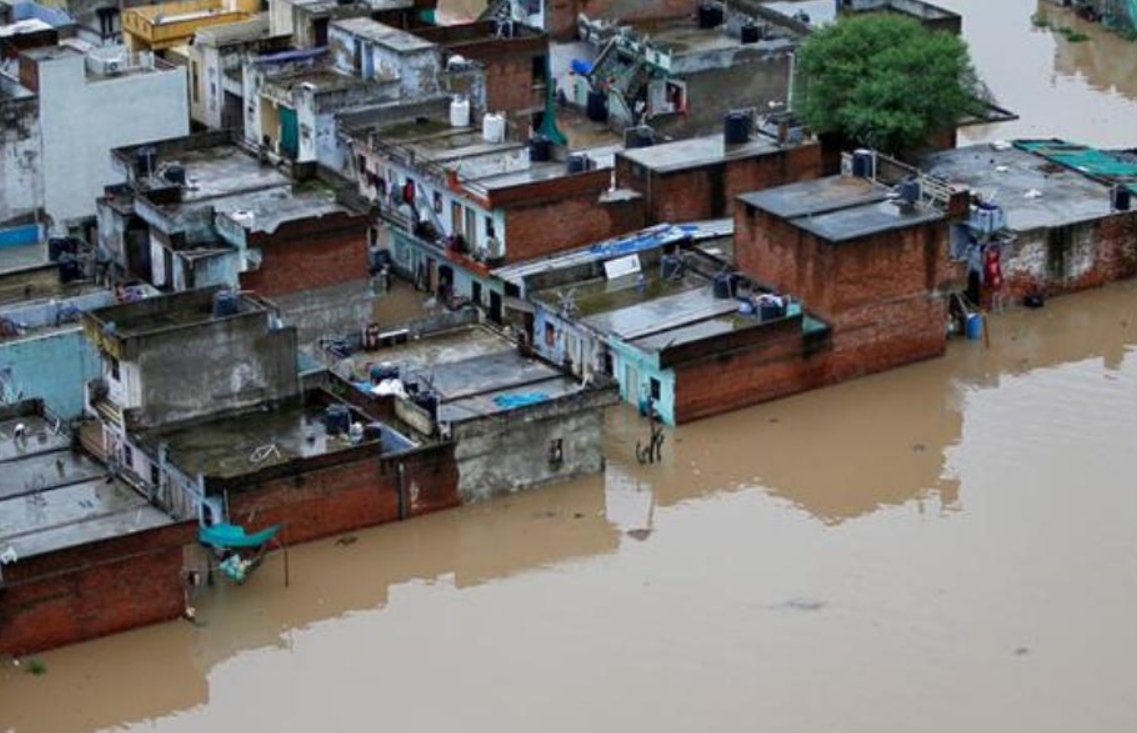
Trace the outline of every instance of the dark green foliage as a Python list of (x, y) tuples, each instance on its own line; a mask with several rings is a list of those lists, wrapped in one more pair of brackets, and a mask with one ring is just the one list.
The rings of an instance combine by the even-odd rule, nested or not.
[(845, 18), (814, 33), (803, 45), (798, 56), (799, 85), (794, 102), (796, 112), (816, 131), (840, 133), (855, 143), (892, 153), (918, 148), (938, 134), (951, 130), (966, 115), (977, 112), (982, 91), (965, 42), (952, 34), (930, 31), (914, 20), (889, 13)]

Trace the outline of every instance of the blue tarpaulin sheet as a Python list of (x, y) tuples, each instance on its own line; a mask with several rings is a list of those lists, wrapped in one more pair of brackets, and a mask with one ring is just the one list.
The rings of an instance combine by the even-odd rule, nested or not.
[(280, 529), (280, 525), (275, 525), (259, 532), (249, 535), (243, 527), (226, 523), (222, 523), (208, 527), (200, 527), (198, 535), (200, 543), (216, 547), (231, 548), (255, 548), (265, 544), (271, 540)]
[(549, 395), (542, 392), (531, 392), (529, 393), (521, 393), (510, 395), (499, 395), (493, 398), (494, 403), (500, 407), (510, 409), (522, 407), (540, 403), (549, 399)]

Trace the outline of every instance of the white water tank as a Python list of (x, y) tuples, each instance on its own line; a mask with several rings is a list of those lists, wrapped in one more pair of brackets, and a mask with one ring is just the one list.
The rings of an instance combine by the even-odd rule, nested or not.
[(451, 126), (455, 128), (463, 128), (470, 126), (470, 103), (468, 99), (459, 96), (455, 96), (450, 103), (449, 113)]
[(505, 136), (505, 119), (503, 115), (499, 114), (488, 113), (483, 116), (483, 136), (486, 142), (495, 143), (499, 143), (504, 142)]

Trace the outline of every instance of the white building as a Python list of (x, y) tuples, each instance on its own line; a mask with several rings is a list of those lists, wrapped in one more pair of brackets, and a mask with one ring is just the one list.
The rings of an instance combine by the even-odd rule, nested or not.
[(123, 47), (104, 47), (85, 51), (77, 44), (30, 49), (21, 56), (20, 80), (38, 99), (38, 126), (43, 147), (38, 162), (46, 214), (57, 228), (95, 215), (96, 199), (104, 193), (104, 187), (122, 181), (112, 164), (110, 152), (114, 148), (184, 135), (189, 133), (189, 101), (185, 69), (170, 66), (148, 54), (129, 55)]

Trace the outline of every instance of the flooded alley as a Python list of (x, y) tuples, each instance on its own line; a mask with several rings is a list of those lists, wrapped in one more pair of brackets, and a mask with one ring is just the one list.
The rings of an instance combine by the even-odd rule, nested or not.
[[(1137, 483), (1131, 463), (1137, 443), (1137, 282), (1131, 281), (992, 315), (988, 341), (954, 339), (945, 357), (667, 430), (660, 463), (642, 466), (635, 457), (651, 428), (627, 403), (608, 409), (605, 474), (297, 546), (289, 550), (287, 588), (283, 555), (275, 552), (245, 586), (221, 583), (196, 601), (195, 620), (169, 622), (43, 653), (41, 673), (0, 661), (0, 733), (316, 731), (722, 731), (934, 733), (977, 731), (1122, 733), (1137, 730)], [(1095, 40), (1077, 45), (1030, 24), (1039, 0), (938, 0), (963, 15), (976, 63), (1000, 104), (1022, 116), (1016, 123), (961, 132), (964, 143), (1042, 134), (1113, 147), (1137, 145), (1137, 46), (1086, 25)], [(386, 325), (424, 312), (421, 294), (399, 285)], [(472, 16), (478, 3), (444, 3), (455, 17)]]

